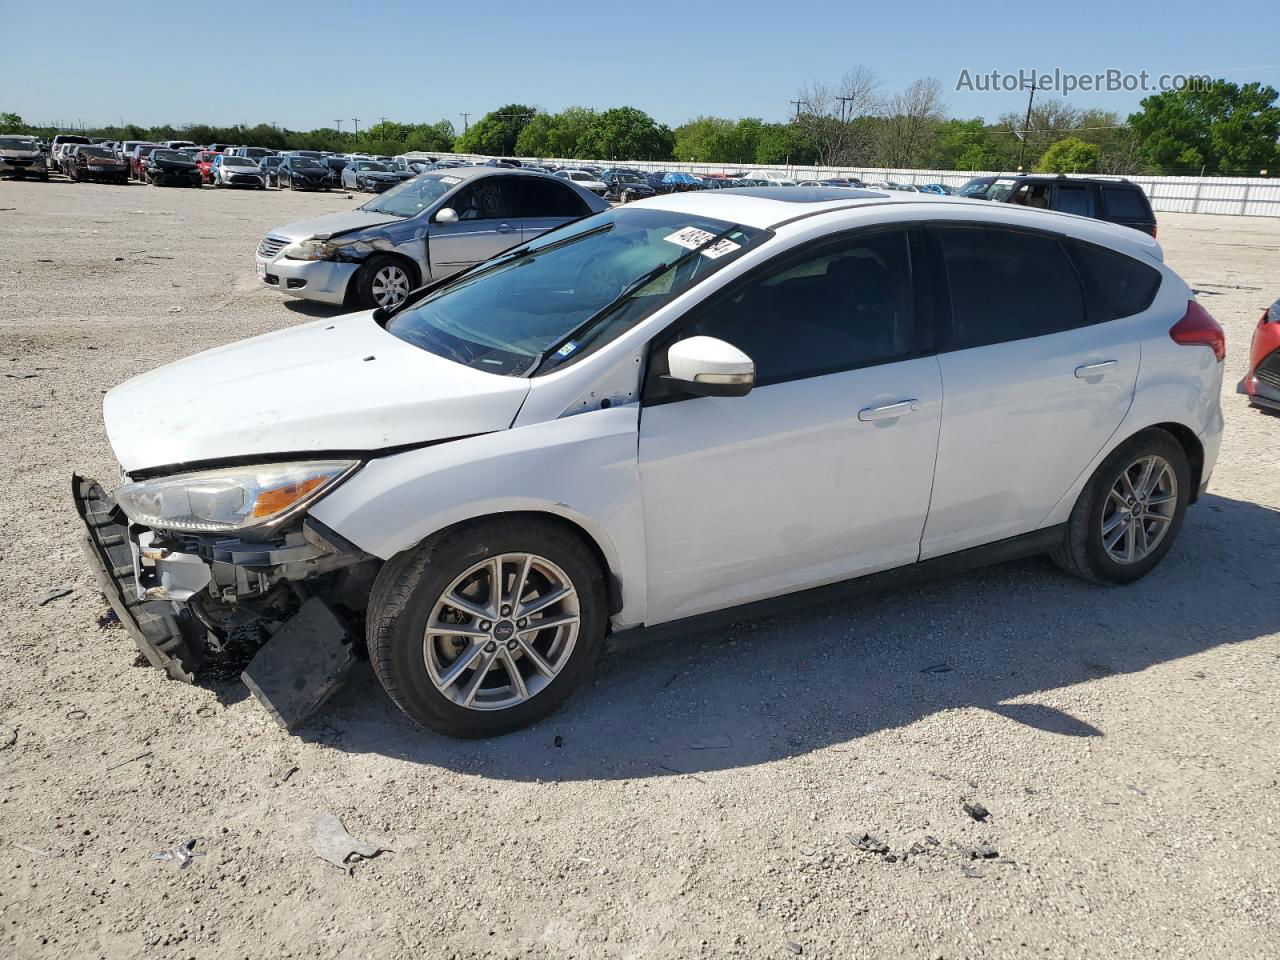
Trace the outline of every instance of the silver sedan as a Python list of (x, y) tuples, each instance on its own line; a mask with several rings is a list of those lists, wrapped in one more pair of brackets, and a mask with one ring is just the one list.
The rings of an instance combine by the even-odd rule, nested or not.
[(287, 295), (334, 304), (355, 304), (365, 308), (398, 306), (413, 288), (453, 275), (518, 244), (571, 221), (609, 208), (606, 201), (573, 183), (543, 174), (514, 169), (478, 167), (431, 171), (389, 189), (357, 209), (289, 223), (270, 230), (258, 247), (256, 261), (259, 280)]

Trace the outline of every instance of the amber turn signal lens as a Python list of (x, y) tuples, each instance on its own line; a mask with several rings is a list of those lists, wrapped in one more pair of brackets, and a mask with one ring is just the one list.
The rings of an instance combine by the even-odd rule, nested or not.
[(301, 483), (291, 483), (271, 489), (263, 490), (256, 499), (251, 515), (256, 518), (271, 516), (284, 510), (328, 481), (328, 477), (320, 476), (311, 478)]

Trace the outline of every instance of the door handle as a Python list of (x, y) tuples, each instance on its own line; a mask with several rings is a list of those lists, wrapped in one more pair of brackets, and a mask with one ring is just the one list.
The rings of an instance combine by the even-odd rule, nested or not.
[(894, 419), (919, 410), (919, 400), (912, 399), (883, 406), (865, 408), (859, 411), (858, 420), (866, 422)]
[(1075, 377), (1083, 379), (1102, 375), (1112, 368), (1118, 366), (1118, 361), (1114, 360), (1103, 361), (1076, 367), (1074, 373)]

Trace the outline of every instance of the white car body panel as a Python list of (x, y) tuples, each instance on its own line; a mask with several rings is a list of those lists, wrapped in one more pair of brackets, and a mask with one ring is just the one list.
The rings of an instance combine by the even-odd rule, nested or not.
[[(943, 396), (937, 358), (927, 357), (755, 388), (747, 397), (690, 399), (643, 408), (640, 421), (640, 479), (645, 508), (649, 623), (661, 622), (915, 562), (928, 509)], [(913, 400), (918, 408), (891, 420), (863, 421), (858, 412)]]
[(369, 451), (508, 428), (528, 391), (528, 382), (475, 370), (427, 353), (385, 332), (367, 312), (331, 320), (321, 320), (210, 350), (151, 371), (110, 390), (103, 402), (108, 434), (121, 466), (127, 471), (222, 458), (258, 455), (268, 460), (311, 451)]
[[(940, 433), (934, 495), (922, 544), (922, 559), (1033, 531), (1075, 478), (1081, 464), (1104, 446), (1120, 425), (1131, 403), (1142, 350), (1133, 335), (1141, 325), (1133, 318), (1043, 336), (940, 354), (945, 406)], [(1115, 360), (1116, 366), (1084, 379), (1076, 377), (1075, 368)]]
[(644, 529), (636, 467), (637, 403), (536, 424), (411, 451), (374, 461), (310, 510), (315, 517), (369, 553), (385, 559), (422, 541), (434, 532), (461, 521), (499, 513), (529, 511), (560, 516), (583, 529), (597, 545), (621, 590), (621, 608), (614, 617), (615, 627), (634, 625), (644, 621), (645, 596)]

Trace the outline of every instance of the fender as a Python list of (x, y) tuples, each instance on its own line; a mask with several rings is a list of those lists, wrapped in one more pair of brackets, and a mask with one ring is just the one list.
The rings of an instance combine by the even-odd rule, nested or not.
[(621, 605), (613, 624), (619, 628), (643, 622), (646, 596), (644, 535), (637, 462), (638, 403), (633, 403), (463, 439), (374, 459), (310, 511), (315, 518), (368, 553), (385, 560), (445, 528), (462, 521), (509, 512), (534, 511), (559, 516), (579, 527), (598, 547), (621, 590)]

